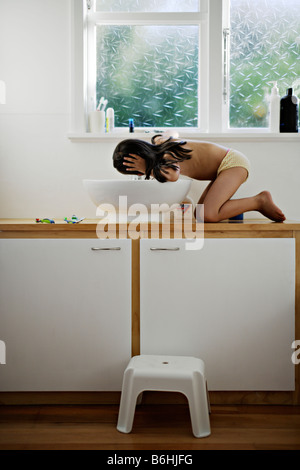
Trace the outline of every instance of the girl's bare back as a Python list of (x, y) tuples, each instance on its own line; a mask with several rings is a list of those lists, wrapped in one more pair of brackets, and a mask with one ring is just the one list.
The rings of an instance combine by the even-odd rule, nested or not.
[[(217, 176), (217, 171), (228, 150), (226, 147), (209, 142), (197, 141), (188, 141), (182, 146), (193, 151), (190, 153), (191, 158), (182, 162), (177, 163), (180, 168), (180, 173), (193, 179), (200, 180), (214, 180)], [(160, 144), (169, 138), (162, 136), (158, 136), (155, 141), (155, 143)], [(180, 139), (174, 138), (170, 138), (175, 141), (180, 141)]]
[(228, 150), (228, 148), (208, 142), (197, 142), (189, 141), (183, 146), (186, 148), (192, 150), (191, 154), (191, 159), (179, 163), (180, 169), (180, 173), (191, 178), (199, 180), (214, 180), (217, 176), (217, 171)]

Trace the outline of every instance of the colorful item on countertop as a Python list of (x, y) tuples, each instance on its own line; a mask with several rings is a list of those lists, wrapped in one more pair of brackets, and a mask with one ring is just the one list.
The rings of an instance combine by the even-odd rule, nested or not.
[(242, 221), (244, 218), (244, 214), (243, 213), (236, 216), (229, 218), (230, 221)]
[(41, 219), (40, 219), (36, 218), (36, 223), (49, 223), (53, 224), (56, 222), (52, 219), (47, 218)]
[(192, 205), (190, 205), (192, 204), (188, 202), (186, 203), (181, 203), (178, 209), (182, 211), (184, 213), (186, 213)]
[(71, 223), (75, 224), (76, 223), (80, 223), (83, 219), (84, 221), (85, 217), (83, 217), (79, 219), (74, 214), (70, 220), (68, 220), (66, 216), (66, 218), (64, 218), (64, 221), (68, 222), (66, 223)]

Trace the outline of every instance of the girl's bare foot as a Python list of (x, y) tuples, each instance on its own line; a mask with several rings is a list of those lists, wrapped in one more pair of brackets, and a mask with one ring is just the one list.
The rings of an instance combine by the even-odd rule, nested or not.
[(286, 219), (283, 213), (274, 203), (271, 196), (270, 192), (266, 191), (264, 191), (259, 194), (258, 193), (259, 208), (259, 212), (268, 218), (276, 222), (282, 222)]

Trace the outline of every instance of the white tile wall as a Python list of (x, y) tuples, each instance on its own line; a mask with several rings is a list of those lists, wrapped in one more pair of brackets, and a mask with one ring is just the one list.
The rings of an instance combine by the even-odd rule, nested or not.
[[(82, 178), (122, 178), (113, 168), (111, 158), (115, 143), (71, 143), (67, 138), (70, 119), (70, 84), (72, 79), (70, 71), (70, 0), (15, 0), (10, 2), (0, 0), (0, 78), (6, 82), (7, 92), (7, 105), (0, 105), (0, 217), (67, 217), (74, 213), (79, 216), (95, 217), (95, 208), (82, 189)], [(238, 191), (237, 196), (246, 197), (267, 188), (272, 192), (275, 201), (283, 210), (289, 219), (300, 219), (300, 150), (298, 142), (282, 143), (269, 142), (237, 143), (231, 145), (246, 153), (252, 164), (251, 179)], [(197, 198), (206, 184), (202, 182), (193, 184), (192, 197)]]

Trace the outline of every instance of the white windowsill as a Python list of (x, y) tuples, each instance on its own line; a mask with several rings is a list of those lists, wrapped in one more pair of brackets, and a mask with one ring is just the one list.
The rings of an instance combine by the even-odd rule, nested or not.
[[(203, 133), (196, 131), (179, 129), (179, 138), (194, 140), (205, 140), (215, 142), (300, 142), (300, 133), (282, 133), (274, 134), (264, 130), (234, 130), (223, 133)], [(109, 133), (98, 134), (86, 132), (84, 133), (71, 133), (67, 136), (70, 141), (76, 143), (93, 143), (116, 142), (130, 138), (146, 140), (151, 140), (151, 137), (160, 132), (147, 132), (143, 130), (136, 129), (134, 133), (125, 130), (116, 129)]]

